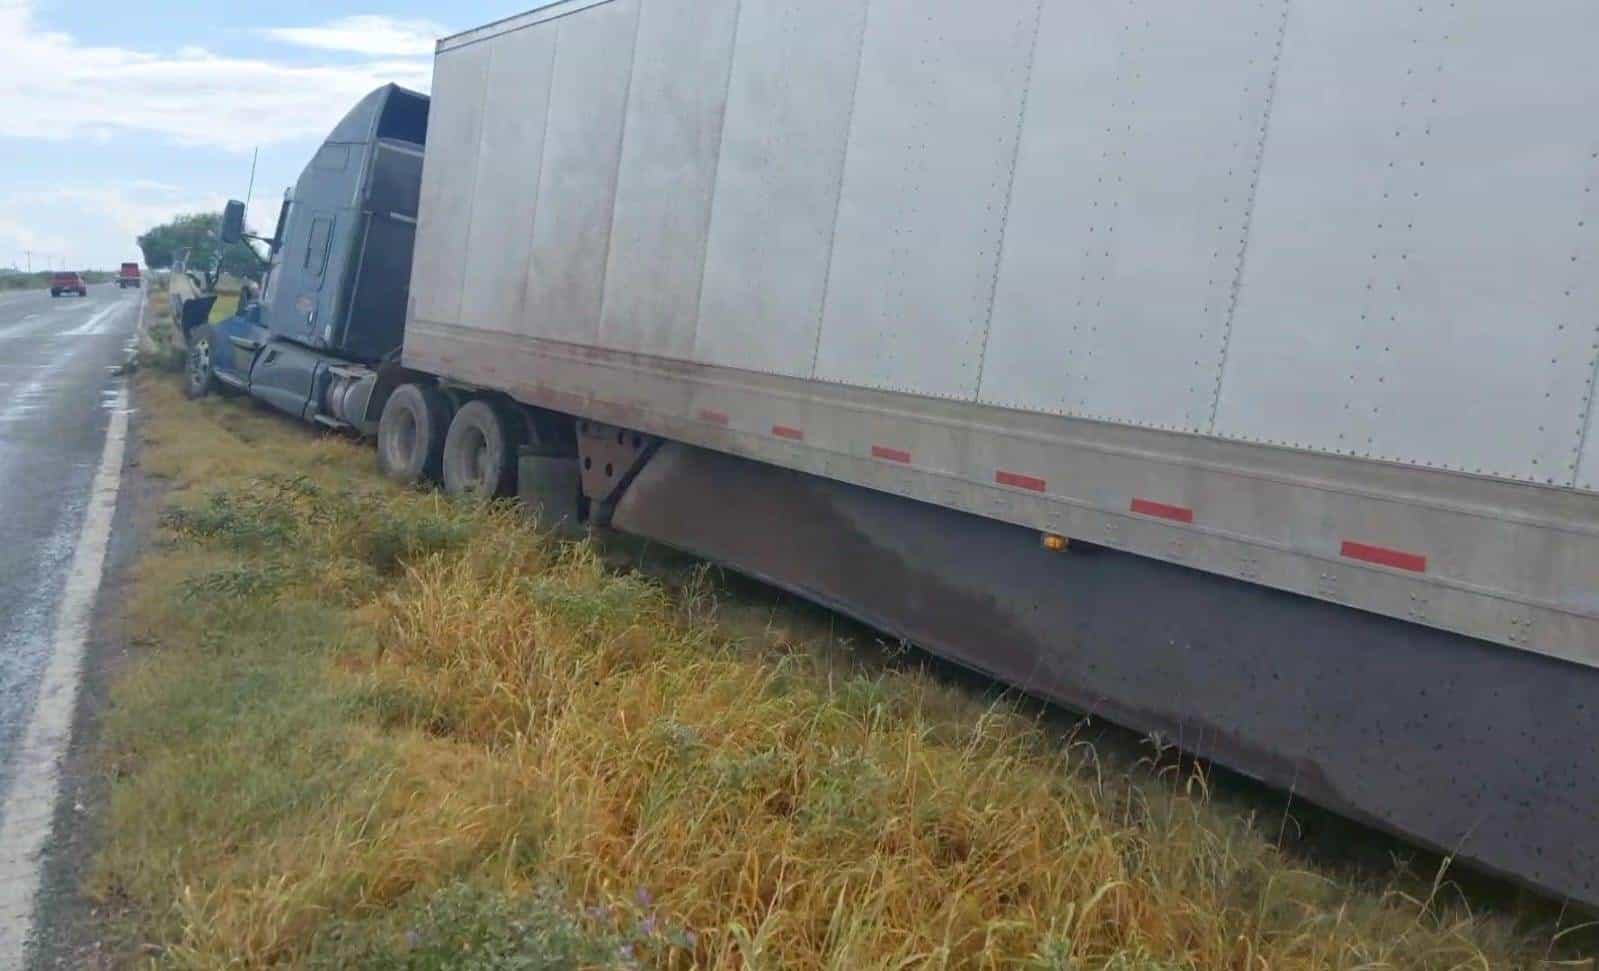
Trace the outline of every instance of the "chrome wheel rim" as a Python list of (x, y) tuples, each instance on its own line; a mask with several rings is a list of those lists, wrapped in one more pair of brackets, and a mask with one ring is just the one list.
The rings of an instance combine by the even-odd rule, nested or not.
[(189, 361), (189, 375), (191, 383), (197, 388), (203, 385), (209, 375), (209, 340), (202, 337), (192, 346)]

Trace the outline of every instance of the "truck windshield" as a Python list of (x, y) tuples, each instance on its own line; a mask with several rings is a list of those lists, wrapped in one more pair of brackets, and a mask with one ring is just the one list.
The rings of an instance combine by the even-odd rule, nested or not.
[(259, 302), (264, 306), (270, 306), (273, 290), (273, 284), (282, 259), (282, 245), (290, 211), (292, 199), (287, 191), (281, 204), (273, 237), (274, 243), (270, 256), (269, 264), (264, 274)]

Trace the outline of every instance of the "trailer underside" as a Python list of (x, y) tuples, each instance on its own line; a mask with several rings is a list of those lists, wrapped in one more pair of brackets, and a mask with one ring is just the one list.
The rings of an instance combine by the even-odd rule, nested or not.
[(613, 526), (719, 562), (839, 610), (898, 637), (1046, 699), (1145, 732), (1319, 804), (1589, 905), (1599, 903), (1599, 770), (1592, 741), (1599, 733), (1599, 671), (1149, 558), (1076, 542), (1063, 554), (1044, 550), (1034, 530), (717, 452), (668, 441), (646, 455), (614, 505)]

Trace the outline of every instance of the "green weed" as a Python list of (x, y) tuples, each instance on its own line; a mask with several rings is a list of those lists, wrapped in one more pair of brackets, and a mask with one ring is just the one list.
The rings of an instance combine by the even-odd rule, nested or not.
[(1029, 968), (1080, 971), (1531, 968), (1586, 957), (1576, 937), (1482, 913), (1400, 870), (1375, 885), (1286, 856), (1269, 827), (1208, 801), (1206, 779), (1152, 764), (1116, 766), (1014, 704), (946, 683), (777, 611), (748, 626), (706, 569), (675, 585), (606, 567), (593, 544), (558, 544), (505, 506), (461, 503), (379, 481), (366, 451), (227, 402), (182, 403), (170, 386), (146, 377), (139, 388), (147, 418), (145, 464), (175, 484), (162, 547), (140, 564), (132, 622), (153, 649), (115, 687), (103, 734), (113, 793), (92, 889), (120, 911), (126, 947), (166, 967), (573, 968)]

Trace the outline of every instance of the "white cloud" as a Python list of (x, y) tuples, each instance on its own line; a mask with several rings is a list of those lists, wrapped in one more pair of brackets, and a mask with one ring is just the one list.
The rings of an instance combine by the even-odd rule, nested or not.
[(181, 144), (244, 151), (253, 146), (324, 134), (365, 92), (391, 81), (422, 90), (429, 88), (432, 62), (417, 47), (418, 23), (379, 18), (350, 18), (371, 23), (366, 33), (349, 28), (350, 19), (306, 30), (324, 50), (344, 37), (342, 50), (368, 54), (371, 59), (328, 65), (298, 65), (219, 54), (191, 46), (169, 55), (81, 43), (68, 34), (43, 30), (34, 22), (31, 0), (0, 0), (0, 64), (5, 64), (6, 83), (0, 86), (0, 134), (44, 139), (103, 138), (122, 129), (164, 134)]
[(272, 38), (289, 44), (321, 50), (344, 52), (372, 56), (426, 56), (432, 54), (435, 40), (446, 33), (446, 29), (435, 23), (423, 20), (404, 20), (372, 15), (360, 15), (342, 18), (320, 26), (265, 29), (262, 33)]
[(53, 210), (70, 209), (97, 217), (129, 239), (179, 213), (219, 211), (228, 200), (220, 194), (192, 193), (178, 188), (145, 182), (135, 182), (125, 186), (67, 186), (12, 193), (4, 199), (8, 205), (48, 208)]
[[(190, 45), (169, 53), (84, 43), (69, 33), (45, 29), (35, 14), (35, 0), (0, 0), (0, 135), (36, 140), (44, 154), (114, 152), (117, 138), (135, 132), (170, 140), (174, 154), (226, 151), (240, 156), (236, 180), (243, 183), (252, 147), (262, 146), (262, 169), (250, 215), (252, 226), (269, 233), (276, 218), (279, 191), (300, 170), (302, 146), (313, 146), (366, 92), (391, 81), (426, 92), (431, 80), (431, 34), (443, 32), (421, 22), (352, 17), (303, 30), (290, 41), (308, 50), (330, 51), (324, 63), (274, 61), (262, 51), (243, 56)], [(180, 160), (167, 169), (121, 172), (115, 158), (105, 159), (103, 181), (82, 174), (47, 185), (13, 182), (0, 165), (0, 265), (24, 263), (30, 250), (37, 269), (46, 257), (76, 266), (109, 266), (138, 256), (134, 236), (178, 213), (219, 210), (228, 192), (241, 195), (242, 185), (219, 185), (213, 173), (203, 185), (187, 185)]]
[(140, 258), (134, 240), (139, 234), (179, 213), (220, 210), (226, 200), (220, 193), (197, 192), (157, 182), (137, 179), (116, 185), (82, 184), (0, 192), (0, 264), (24, 266), (31, 250), (34, 269), (65, 264), (78, 268), (114, 266), (119, 260)]
[(5, 211), (6, 205), (0, 201), (0, 253), (8, 254), (7, 258), (0, 260), (0, 266), (9, 266), (14, 263), (18, 268), (27, 268), (31, 259), (38, 258), (34, 268), (42, 268), (47, 254), (65, 254), (70, 245), (66, 237), (56, 233), (40, 233), (34, 223), (16, 218)]

